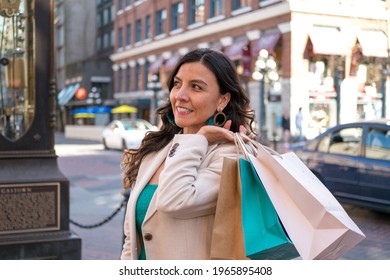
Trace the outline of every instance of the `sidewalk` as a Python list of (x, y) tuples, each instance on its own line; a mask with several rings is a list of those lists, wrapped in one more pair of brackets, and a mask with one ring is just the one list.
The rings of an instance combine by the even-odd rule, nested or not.
[[(121, 152), (115, 151), (104, 151), (103, 145), (97, 141), (93, 141), (66, 139), (62, 133), (55, 133), (55, 148), (60, 169), (70, 182), (70, 219), (75, 222), (86, 226), (95, 225), (100, 223), (113, 214), (120, 205), (124, 198), (122, 194), (122, 183), (120, 166)], [(123, 222), (125, 210), (123, 207), (112, 219), (100, 226), (92, 228), (81, 228), (71, 223), (69, 228), (82, 239), (82, 260), (116, 260), (120, 258), (123, 236)]]

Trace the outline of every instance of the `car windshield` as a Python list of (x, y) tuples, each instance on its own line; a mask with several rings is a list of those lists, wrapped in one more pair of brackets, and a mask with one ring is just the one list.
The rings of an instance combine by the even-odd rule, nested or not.
[(147, 130), (151, 128), (147, 125), (147, 124), (143, 122), (139, 122), (135, 121), (136, 122), (123, 122), (124, 129), (127, 131), (130, 130)]

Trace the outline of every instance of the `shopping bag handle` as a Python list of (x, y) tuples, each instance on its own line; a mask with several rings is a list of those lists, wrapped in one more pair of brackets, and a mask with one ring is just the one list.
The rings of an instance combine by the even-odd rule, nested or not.
[(251, 153), (250, 154), (246, 148), (245, 143), (246, 142), (242, 139), (244, 138), (252, 149), (254, 151), (256, 151), (261, 147), (268, 151), (270, 154), (275, 155), (282, 159), (283, 159), (280, 153), (252, 139), (246, 135), (242, 133), (235, 133), (235, 141), (237, 146), (237, 141), (239, 144), (239, 149), (242, 151), (246, 158), (248, 158), (248, 154), (252, 155), (257, 156), (257, 152)]
[[(241, 137), (240, 133), (236, 133), (238, 132), (234, 133), (234, 139), (235, 143), (238, 148), (240, 152), (244, 157), (248, 162), (249, 160), (249, 155), (250, 153), (245, 145), (245, 143), (243, 139)], [(253, 152), (256, 150), (257, 149), (253, 149)], [(256, 155), (253, 153), (252, 153), (252, 155)]]

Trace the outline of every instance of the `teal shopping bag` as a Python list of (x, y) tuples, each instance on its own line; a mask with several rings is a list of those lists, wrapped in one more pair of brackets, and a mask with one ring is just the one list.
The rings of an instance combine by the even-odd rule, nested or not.
[(247, 257), (253, 259), (292, 259), (300, 256), (285, 232), (274, 207), (255, 169), (251, 163), (245, 159), (241, 158), (239, 162), (240, 170), (240, 179), (242, 191), (242, 223), (245, 249)]

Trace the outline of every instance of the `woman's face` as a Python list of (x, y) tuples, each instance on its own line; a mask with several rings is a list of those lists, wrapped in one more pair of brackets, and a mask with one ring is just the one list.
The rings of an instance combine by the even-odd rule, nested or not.
[(183, 129), (183, 134), (195, 134), (203, 126), (210, 117), (214, 115), (217, 109), (224, 109), (230, 99), (230, 94), (220, 95), (219, 88), (216, 77), (208, 68), (199, 62), (185, 63), (180, 67), (174, 79), (174, 85), (170, 93), (170, 99), (176, 124)]

